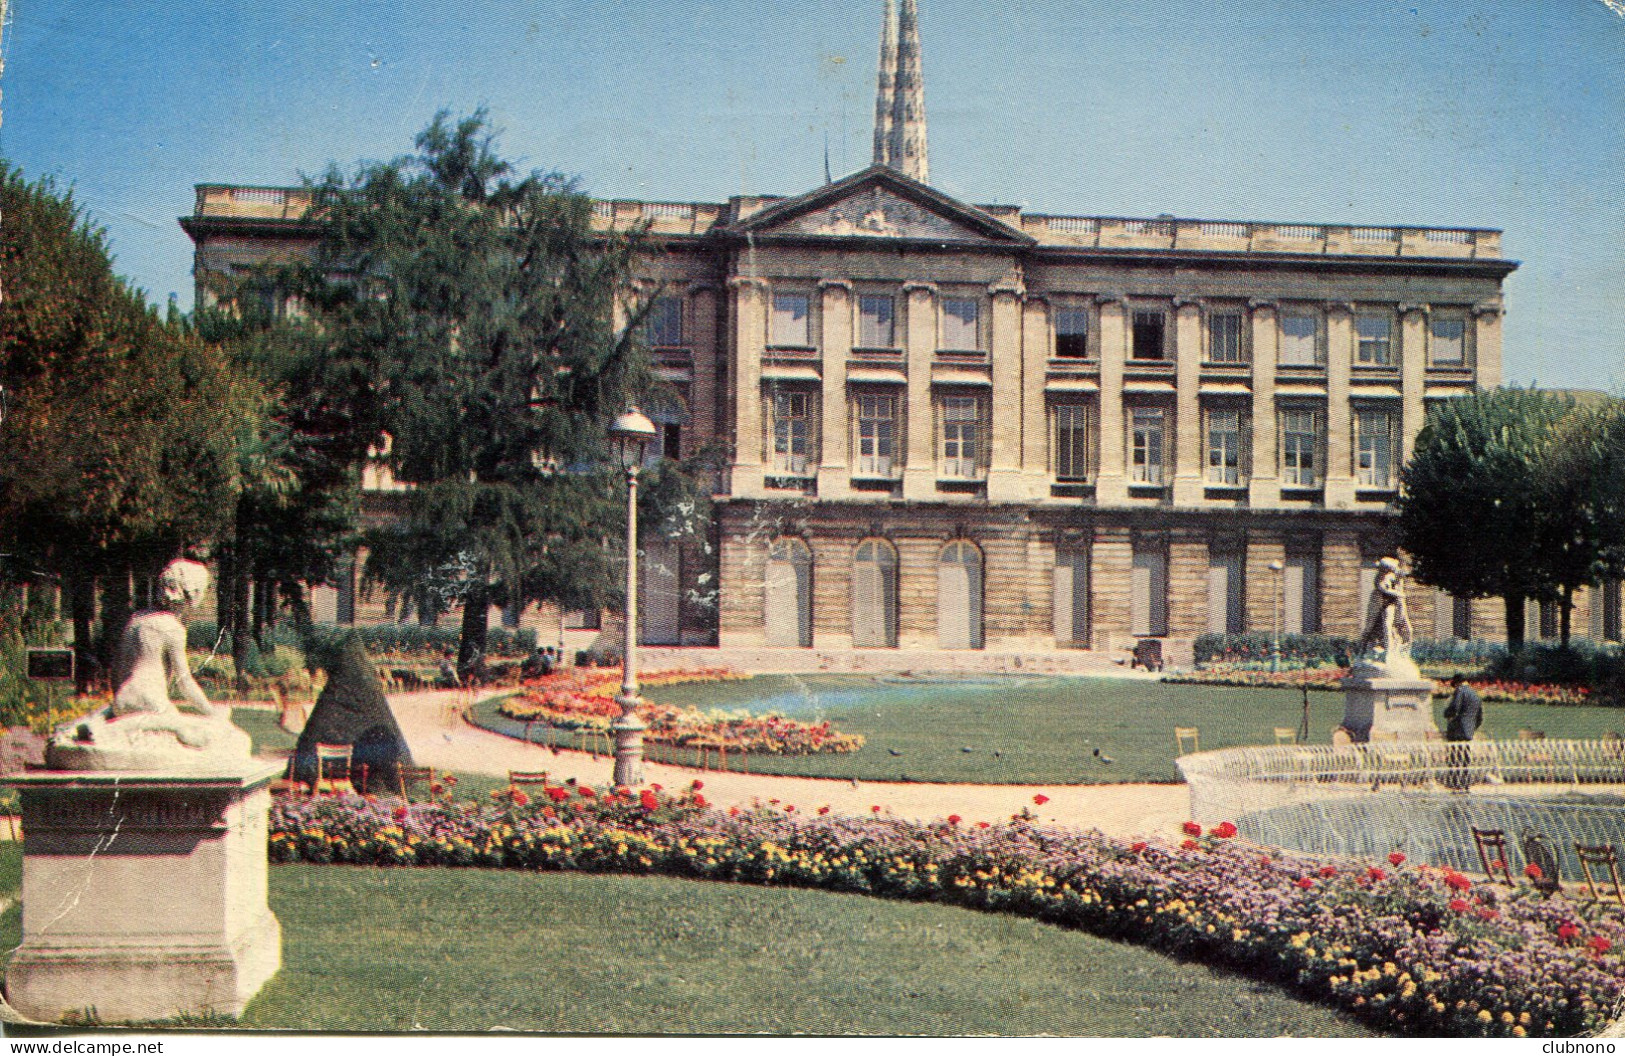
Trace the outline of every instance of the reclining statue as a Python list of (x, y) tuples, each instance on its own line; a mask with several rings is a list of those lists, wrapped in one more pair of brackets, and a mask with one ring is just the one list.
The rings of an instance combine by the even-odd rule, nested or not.
[[(191, 674), (186, 658), (186, 630), (180, 615), (199, 602), (208, 589), (209, 571), (196, 561), (176, 560), (160, 576), (161, 607), (132, 615), (119, 641), (114, 668), (116, 690), (111, 706), (57, 727), (46, 749), (46, 766), (57, 770), (226, 771), (236, 769), (251, 756), (249, 736), (230, 722), (230, 709), (210, 703)], [(180, 689), (182, 701), (178, 704), (168, 696), (172, 684)]]

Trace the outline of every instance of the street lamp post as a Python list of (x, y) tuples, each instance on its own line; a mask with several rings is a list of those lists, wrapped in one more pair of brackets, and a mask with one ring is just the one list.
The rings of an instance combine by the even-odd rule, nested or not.
[(1280, 659), (1280, 641), (1282, 629), (1284, 600), (1284, 563), (1278, 559), (1267, 565), (1276, 578), (1273, 602), (1273, 610), (1271, 672), (1278, 671)]
[(625, 617), (623, 652), (623, 677), (620, 693), (614, 698), (622, 713), (610, 726), (615, 742), (614, 785), (631, 787), (642, 783), (644, 723), (634, 714), (638, 703), (637, 658), (637, 478), (646, 447), (657, 435), (653, 423), (635, 407), (615, 418), (608, 431), (613, 451), (626, 476), (628, 494)]

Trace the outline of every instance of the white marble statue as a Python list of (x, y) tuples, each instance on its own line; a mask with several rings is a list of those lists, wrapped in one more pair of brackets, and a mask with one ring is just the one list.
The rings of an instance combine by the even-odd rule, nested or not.
[(1368, 623), (1359, 644), (1359, 650), (1365, 663), (1382, 669), (1390, 675), (1414, 675), (1416, 668), (1409, 654), (1412, 637), (1399, 561), (1392, 557), (1384, 557), (1377, 563), (1378, 572), (1368, 603)]
[[(249, 759), (249, 736), (231, 723), (229, 709), (211, 704), (191, 674), (186, 658), (186, 630), (180, 616), (204, 597), (210, 576), (203, 564), (179, 559), (168, 565), (160, 577), (161, 607), (132, 615), (120, 639), (114, 669), (116, 690), (111, 706), (57, 728), (46, 750), (47, 767), (61, 770), (228, 771)], [(178, 704), (169, 696), (172, 685), (179, 689), (183, 700)]]

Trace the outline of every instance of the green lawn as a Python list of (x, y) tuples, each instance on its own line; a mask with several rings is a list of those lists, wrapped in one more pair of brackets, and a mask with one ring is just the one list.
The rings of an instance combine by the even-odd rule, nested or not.
[[(1297, 727), (1303, 707), (1299, 691), (1173, 685), (1147, 681), (1019, 676), (964, 684), (904, 684), (871, 676), (759, 676), (745, 681), (653, 687), (646, 695), (663, 702), (702, 708), (750, 708), (763, 699), (799, 717), (832, 719), (840, 730), (864, 735), (867, 744), (858, 753), (780, 758), (751, 756), (750, 767), (761, 772), (860, 779), (1049, 784), (1176, 780), (1174, 726), (1199, 727), (1203, 749), (1272, 743), (1274, 726)], [(1544, 729), (1550, 737), (1595, 737), (1607, 730), (1625, 730), (1625, 711), (1607, 708), (1496, 704), (1486, 704), (1486, 736), (1510, 740), (1522, 726)], [(1341, 693), (1311, 692), (1311, 743), (1327, 744), (1345, 709)], [(1104, 764), (1093, 753), (1097, 748), (1114, 763)]]
[(1124, 1036), (1372, 1036), (1361, 1025), (1269, 986), (1036, 922), (948, 907), (886, 901), (858, 895), (653, 878), (442, 869), (390, 870), (292, 865), (272, 868), (272, 905), (283, 926), (284, 967), (248, 1007), (242, 1026), (334, 1031), (515, 1029), (556, 1033), (722, 1033), (1053, 1034)]

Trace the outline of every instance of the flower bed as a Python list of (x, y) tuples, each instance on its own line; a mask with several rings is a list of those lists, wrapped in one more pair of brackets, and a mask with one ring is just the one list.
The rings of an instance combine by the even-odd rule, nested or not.
[[(1347, 667), (1315, 667), (1273, 671), (1249, 666), (1216, 665), (1208, 668), (1165, 676), (1163, 680), (1170, 683), (1240, 687), (1328, 690), (1340, 689), (1340, 681), (1350, 675)], [(1486, 702), (1556, 705), (1581, 705), (1593, 703), (1589, 687), (1552, 684), (1535, 684), (1501, 680), (1470, 679), (1469, 682)], [(1447, 685), (1436, 685), (1435, 696), (1448, 698), (1451, 691)]]
[(1245, 972), (1348, 1010), (1384, 1028), (1428, 1034), (1510, 1036), (1579, 1034), (1602, 1026), (1625, 994), (1620, 952), (1625, 926), (1620, 911), (1519, 892), (1510, 896), (1453, 872), (1408, 867), (1400, 854), (1379, 866), (1331, 866), (1234, 842), (1232, 825), (1204, 832), (1193, 823), (1179, 848), (1036, 827), (1024, 812), (1007, 825), (913, 824), (880, 815), (855, 820), (778, 805), (747, 811), (710, 809), (697, 782), (677, 798), (652, 789), (598, 793), (588, 787), (544, 786), (533, 802), (523, 790), (499, 791), (496, 804), (444, 803), (411, 806), (354, 799), (282, 800), (272, 809), (270, 849), (273, 860), (388, 865), (440, 865), (662, 874), (751, 883), (802, 886), (935, 901), (1028, 916)]
[[(647, 725), (645, 740), (681, 747), (780, 755), (799, 755), (854, 752), (863, 746), (862, 736), (839, 733), (828, 720), (816, 723), (799, 721), (776, 714), (754, 715), (744, 711), (713, 710), (705, 712), (645, 700), (638, 709), (638, 715)], [(497, 709), (502, 716), (522, 722), (543, 722), (562, 730), (607, 730), (622, 709), (612, 699), (619, 690), (619, 675), (607, 678), (601, 673), (567, 671), (528, 681), (524, 690), (504, 700)], [(683, 682), (737, 680), (746, 677), (726, 669), (656, 672), (639, 678), (642, 686), (659, 686)]]

